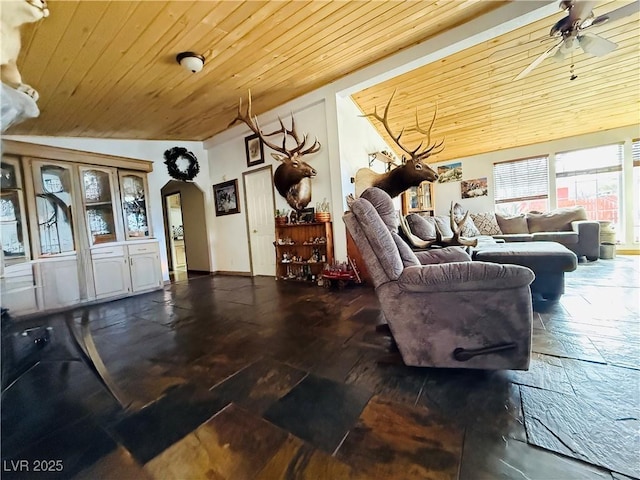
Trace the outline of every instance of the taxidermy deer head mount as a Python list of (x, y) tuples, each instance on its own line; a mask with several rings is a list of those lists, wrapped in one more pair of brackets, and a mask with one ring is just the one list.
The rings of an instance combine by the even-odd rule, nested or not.
[(438, 177), (437, 173), (426, 164), (425, 160), (434, 154), (442, 152), (444, 140), (431, 144), (431, 131), (437, 115), (437, 106), (428, 130), (425, 130), (420, 126), (416, 107), (416, 120), (415, 130), (426, 136), (426, 145), (424, 140), (412, 151), (401, 143), (401, 138), (404, 132), (404, 128), (397, 135), (393, 133), (388, 123), (388, 112), (394, 96), (396, 92), (394, 91), (385, 108), (383, 116), (379, 115), (376, 107), (373, 112), (362, 116), (367, 117), (372, 117), (381, 122), (393, 140), (411, 158), (403, 159), (403, 164), (383, 174), (377, 173), (368, 168), (364, 168), (357, 171), (355, 176), (356, 196), (360, 196), (361, 192), (370, 187), (375, 186), (387, 192), (391, 197), (395, 197), (411, 187), (416, 186), (425, 181), (435, 181)]
[[(270, 133), (263, 133), (258, 125), (257, 116), (252, 118), (251, 105), (251, 94), (249, 90), (248, 103), (246, 114), (242, 114), (242, 99), (240, 99), (237, 116), (228, 126), (234, 125), (237, 121), (242, 121), (256, 134), (265, 145), (279, 153), (272, 153), (272, 157), (281, 162), (274, 174), (274, 184), (280, 195), (285, 198), (290, 206), (298, 211), (304, 209), (311, 200), (311, 178), (316, 176), (316, 170), (307, 163), (301, 160), (303, 156), (318, 152), (321, 146), (317, 139), (307, 148), (307, 133), (300, 138), (296, 131), (293, 113), (291, 117), (291, 130), (285, 127), (283, 122), (279, 117), (280, 128)], [(267, 138), (279, 134), (283, 134), (282, 147), (270, 142)], [(286, 145), (288, 136), (296, 142), (296, 147), (288, 149)]]

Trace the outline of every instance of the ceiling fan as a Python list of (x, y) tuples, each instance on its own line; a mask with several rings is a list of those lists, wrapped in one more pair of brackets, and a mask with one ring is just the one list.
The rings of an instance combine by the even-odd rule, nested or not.
[[(588, 0), (562, 0), (559, 7), (568, 12), (567, 16), (555, 23), (550, 30), (550, 38), (559, 39), (554, 45), (539, 56), (513, 80), (518, 80), (524, 77), (548, 57), (552, 57), (557, 61), (563, 61), (566, 55), (580, 48), (586, 53), (595, 56), (603, 56), (611, 52), (617, 47), (616, 43), (592, 33), (583, 33), (586, 29), (594, 27), (623, 18), (638, 12), (640, 5), (639, 1), (634, 2), (605, 14), (594, 17), (593, 8), (597, 2)], [(571, 80), (577, 79), (572, 70)]]

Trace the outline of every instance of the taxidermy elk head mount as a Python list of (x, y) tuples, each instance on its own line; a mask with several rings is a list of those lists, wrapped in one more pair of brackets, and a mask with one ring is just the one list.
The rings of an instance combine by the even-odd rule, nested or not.
[(366, 168), (358, 170), (355, 177), (356, 196), (359, 196), (367, 188), (374, 186), (386, 191), (391, 197), (395, 197), (411, 187), (416, 186), (425, 181), (436, 181), (439, 175), (425, 162), (431, 155), (442, 152), (444, 148), (444, 140), (431, 144), (431, 131), (437, 115), (437, 105), (429, 129), (425, 130), (420, 126), (416, 107), (415, 122), (415, 130), (426, 136), (426, 146), (424, 139), (413, 151), (401, 143), (401, 138), (405, 130), (404, 128), (397, 135), (393, 133), (388, 123), (388, 114), (395, 92), (394, 90), (385, 108), (383, 116), (379, 115), (376, 107), (373, 112), (362, 116), (371, 117), (381, 122), (393, 140), (410, 158), (403, 158), (403, 164), (387, 172), (380, 174)]
[[(307, 133), (300, 138), (296, 131), (293, 113), (291, 117), (291, 129), (287, 129), (279, 117), (280, 128), (270, 133), (263, 133), (258, 125), (257, 116), (252, 118), (251, 105), (251, 94), (249, 90), (247, 113), (242, 114), (242, 99), (240, 99), (237, 116), (228, 126), (234, 125), (237, 121), (242, 121), (256, 134), (265, 145), (279, 153), (272, 153), (272, 157), (281, 162), (274, 174), (274, 184), (280, 195), (286, 199), (288, 204), (294, 209), (299, 211), (305, 208), (311, 200), (311, 178), (316, 176), (316, 170), (307, 163), (301, 160), (303, 156), (318, 152), (321, 146), (317, 139), (307, 148)], [(267, 138), (279, 134), (283, 134), (282, 147), (270, 142)], [(289, 136), (297, 143), (295, 147), (287, 149), (286, 144)]]

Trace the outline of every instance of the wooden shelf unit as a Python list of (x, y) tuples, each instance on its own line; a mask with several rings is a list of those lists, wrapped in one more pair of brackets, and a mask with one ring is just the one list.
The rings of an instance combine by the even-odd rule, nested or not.
[(417, 187), (412, 187), (402, 194), (402, 214), (406, 215), (410, 213), (421, 213), (433, 216), (435, 211), (433, 184), (432, 182), (423, 182)]
[[(324, 222), (322, 223), (307, 223), (276, 225), (275, 237), (276, 271), (276, 280), (315, 282), (321, 276), (324, 264), (333, 262), (334, 256), (332, 222)], [(316, 249), (319, 260), (310, 262)], [(324, 243), (319, 239), (324, 238)]]

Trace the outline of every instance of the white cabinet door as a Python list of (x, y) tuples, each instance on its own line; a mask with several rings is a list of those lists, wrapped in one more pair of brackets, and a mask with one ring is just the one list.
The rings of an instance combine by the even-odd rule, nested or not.
[(80, 290), (77, 259), (75, 255), (69, 259), (59, 260), (44, 260), (38, 263), (40, 271), (40, 275), (43, 300), (43, 308), (46, 310), (61, 307), (78, 303), (80, 300)]
[(126, 294), (130, 291), (129, 268), (126, 258), (121, 257), (111, 257), (101, 258), (93, 260), (94, 280), (96, 295), (98, 299)]
[(128, 260), (125, 254), (125, 248), (119, 244), (101, 247), (91, 249), (94, 283), (97, 299), (105, 298), (127, 294), (131, 291), (130, 281), (129, 264)]
[(130, 257), (130, 267), (132, 291), (135, 292), (157, 288), (161, 287), (161, 278), (159, 272), (159, 256), (156, 254), (139, 254)]
[(137, 243), (128, 245), (129, 260), (131, 279), (131, 287), (133, 292), (155, 289), (162, 286), (162, 278), (159, 255), (159, 248), (157, 242), (145, 242), (143, 243)]
[(22, 263), (5, 267), (4, 272), (0, 278), (0, 304), (4, 308), (8, 308), (12, 315), (29, 313), (37, 310), (36, 292), (33, 271), (31, 263)]

